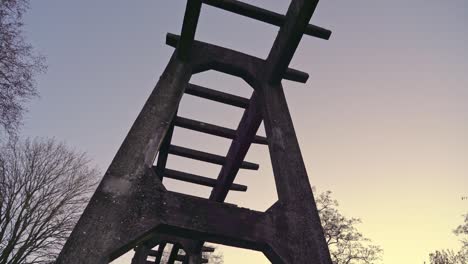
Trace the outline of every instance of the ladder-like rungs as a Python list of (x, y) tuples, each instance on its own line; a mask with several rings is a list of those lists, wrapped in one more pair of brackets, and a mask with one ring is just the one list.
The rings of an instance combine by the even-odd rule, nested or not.
[(202, 248), (202, 252), (214, 252), (215, 250), (215, 248), (214, 247), (204, 246)]
[[(202, 0), (203, 3), (212, 6), (247, 17), (267, 23), (281, 27), (284, 23), (286, 19), (285, 16), (271, 11), (248, 4), (235, 0)], [(304, 34), (327, 40), (330, 38), (332, 32), (330, 30), (310, 24), (306, 28)]]
[[(227, 159), (222, 156), (209, 153), (178, 146), (172, 145), (168, 148), (168, 153), (171, 154), (183, 157), (197, 160), (211, 163), (220, 165), (224, 165)], [(241, 167), (242, 169), (257, 170), (259, 169), (259, 165), (254, 163), (243, 161)]]
[[(178, 255), (175, 257), (175, 261), (184, 262), (186, 258), (186, 255)], [(148, 261), (147, 259), (146, 264), (160, 264), (152, 261)], [(209, 262), (208, 259), (203, 259), (202, 258), (201, 263), (207, 263)]]
[[(166, 178), (170, 178), (173, 179), (192, 183), (210, 187), (214, 187), (216, 185), (217, 181), (218, 180), (214, 179), (197, 175), (183, 172), (166, 168), (163, 172), (163, 176)], [(247, 186), (238, 184), (233, 184), (230, 186), (230, 190), (235, 191), (239, 191), (243, 192), (247, 191)], [(157, 170), (157, 168), (153, 166), (153, 169)]]
[[(149, 251), (149, 252), (148, 256), (156, 257), (158, 255), (159, 251), (157, 250), (153, 250)], [(186, 255), (179, 254), (176, 258), (175, 260), (178, 261), (184, 261), (186, 256)], [(206, 259), (202, 259), (202, 263), (208, 263), (208, 260)], [(150, 263), (153, 264), (157, 262), (147, 261), (148, 264)]]
[[(237, 132), (236, 130), (223, 127), (203, 122), (195, 120), (177, 116), (174, 121), (174, 125), (180, 127), (208, 134), (226, 138), (233, 139), (237, 138)], [(253, 143), (256, 143), (266, 145), (268, 144), (267, 138), (260, 136), (255, 136)]]
[(193, 84), (189, 84), (186, 89), (185, 93), (195, 96), (222, 103), (242, 108), (247, 108), (249, 104), (249, 99), (242, 97), (226, 93), (208, 88)]

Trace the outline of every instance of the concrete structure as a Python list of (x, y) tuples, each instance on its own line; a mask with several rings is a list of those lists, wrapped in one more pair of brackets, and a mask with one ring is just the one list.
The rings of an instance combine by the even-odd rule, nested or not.
[[(200, 252), (212, 249), (202, 247), (205, 241), (260, 251), (273, 263), (297, 263), (332, 264), (307, 174), (281, 84), (282, 78), (305, 83), (309, 75), (300, 71), (287, 68), (301, 39), (304, 34), (326, 39), (330, 38), (331, 31), (308, 24), (317, 4), (318, 0), (293, 0), (285, 16), (234, 0), (188, 0), (181, 36), (167, 34), (166, 43), (176, 49), (159, 81), (130, 130), (86, 209), (59, 256), (57, 264), (105, 264), (135, 247), (134, 263), (159, 263), (164, 246), (168, 243), (175, 244), (168, 262), (204, 263)], [(280, 30), (266, 60), (221, 47), (193, 40), (202, 4), (210, 5), (271, 24), (279, 26)], [(258, 164), (243, 161), (252, 143), (268, 145), (279, 199), (265, 212), (253, 211), (223, 202), (230, 190), (245, 191), (248, 187), (232, 183), (240, 169), (258, 169)], [(178, 104), (185, 93), (246, 109), (237, 129), (233, 130), (177, 116)], [(182, 127), (213, 135), (233, 139), (226, 157), (173, 145), (171, 140), (174, 127)], [(188, 83), (191, 75), (208, 70), (214, 70), (242, 78), (255, 90), (250, 100)], [(217, 179), (213, 179), (166, 168), (167, 155), (175, 155), (221, 165), (221, 170)], [(166, 190), (162, 183), (163, 176), (170, 178), (213, 187), (209, 200)], [(266, 137), (255, 136), (262, 120), (265, 126)], [(184, 248), (185, 255), (178, 255), (178, 248)], [(156, 261), (148, 261), (148, 256), (156, 257)], [(160, 249), (152, 250), (158, 244)]]

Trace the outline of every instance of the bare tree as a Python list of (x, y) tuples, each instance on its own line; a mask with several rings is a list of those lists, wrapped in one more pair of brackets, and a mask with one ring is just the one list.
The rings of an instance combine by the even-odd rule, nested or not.
[(16, 141), (2, 146), (0, 150), (0, 264), (17, 264), (52, 263), (75, 224), (92, 191), (98, 171), (90, 166), (89, 161), (84, 154), (71, 150), (61, 143), (57, 143), (53, 140), (36, 140)]
[(459, 225), (453, 232), (454, 232), (454, 234), (460, 237), (461, 237), (461, 241), (463, 244), (463, 248), (464, 248), (468, 249), (468, 213), (464, 215), (464, 224)]
[(453, 232), (456, 235), (461, 238), (462, 248), (457, 252), (449, 249), (437, 250), (429, 255), (430, 259), (430, 264), (464, 264), (468, 263), (468, 212), (464, 217), (464, 224), (459, 225)]
[(371, 244), (370, 240), (366, 238), (357, 230), (356, 225), (362, 222), (357, 218), (348, 218), (342, 215), (338, 210), (338, 202), (331, 197), (331, 191), (321, 193), (317, 198), (316, 201), (326, 240), (329, 247), (332, 260), (334, 264), (367, 264), (376, 263), (381, 257), (383, 250), (378, 246)]
[(461, 250), (460, 252), (454, 252), (453, 250), (445, 249), (443, 250), (437, 250), (434, 252), (430, 254), (430, 264), (466, 264), (468, 260), (467, 256), (462, 254)]
[(45, 70), (44, 58), (35, 54), (31, 45), (25, 41), (23, 34), (23, 24), (22, 19), (24, 14), (28, 7), (29, 0), (0, 0), (0, 126), (3, 131), (11, 135), (15, 133), (21, 123), (22, 116), (25, 110), (24, 103), (28, 100), (37, 95), (35, 80), (35, 75)]

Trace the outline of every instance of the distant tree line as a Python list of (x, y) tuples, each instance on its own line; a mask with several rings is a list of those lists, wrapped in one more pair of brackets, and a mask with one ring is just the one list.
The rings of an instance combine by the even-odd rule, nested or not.
[(468, 264), (468, 212), (464, 217), (464, 223), (458, 226), (453, 232), (455, 235), (459, 237), (462, 244), (460, 251), (456, 251), (449, 249), (437, 250), (429, 255), (430, 259), (430, 264)]

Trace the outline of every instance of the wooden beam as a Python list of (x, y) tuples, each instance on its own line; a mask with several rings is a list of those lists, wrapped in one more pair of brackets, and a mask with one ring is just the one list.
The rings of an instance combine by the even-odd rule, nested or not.
[(185, 93), (221, 103), (230, 105), (242, 108), (247, 108), (249, 104), (249, 99), (242, 97), (222, 92), (193, 84), (189, 84), (185, 91)]
[[(175, 155), (184, 157), (197, 160), (211, 163), (220, 165), (224, 165), (227, 161), (225, 157), (209, 153), (178, 146), (172, 145), (169, 148), (169, 153)], [(240, 167), (244, 169), (255, 170), (259, 170), (259, 165), (254, 163), (248, 162), (242, 162)]]
[(266, 72), (265, 77), (268, 82), (273, 83), (278, 83), (282, 80), (303, 35), (310, 19), (318, 3), (318, 0), (293, 0), (288, 9), (285, 22), (281, 27), (266, 61)]
[[(281, 26), (285, 23), (286, 17), (283, 15), (264, 9), (239, 1), (235, 0), (202, 0), (205, 4), (209, 5), (231, 12), (277, 26)], [(331, 37), (331, 31), (314, 25), (308, 24), (305, 31), (305, 34), (319, 38), (327, 40)]]
[[(207, 123), (191, 119), (181, 117), (177, 117), (174, 121), (174, 125), (180, 127), (200, 132), (208, 134), (222, 137), (231, 139), (235, 139), (237, 135), (237, 131), (232, 129), (222, 127)], [(268, 144), (267, 138), (259, 136), (255, 136), (253, 143), (256, 143), (266, 145)]]
[(177, 47), (177, 57), (183, 61), (188, 61), (190, 57), (191, 48), (193, 43), (196, 30), (201, 9), (202, 4), (201, 0), (187, 0), (187, 3), (181, 33), (181, 40)]
[[(192, 183), (210, 187), (214, 187), (216, 184), (216, 179), (214, 179), (197, 175), (178, 171), (165, 168), (164, 173), (164, 177), (178, 180)], [(238, 184), (233, 184), (230, 188), (230, 190), (236, 191), (240, 191), (244, 192), (247, 191), (247, 186)]]
[[(199, 41), (194, 41), (194, 45), (203, 46), (210, 50), (215, 54), (220, 56), (211, 58), (215, 63), (213, 64), (217, 66), (216, 70), (230, 74), (236, 76), (240, 76), (237, 72), (231, 68), (233, 62), (239, 62), (254, 61), (258, 65), (257, 69), (263, 67), (265, 60), (256, 57), (215, 45)], [(308, 80), (309, 74), (298, 70), (288, 68), (282, 73), (282, 78), (293, 81), (304, 83)], [(166, 36), (166, 44), (173, 47), (176, 47), (180, 37), (174, 34), (168, 33)], [(226, 61), (223, 61), (225, 64), (219, 62), (226, 59), (228, 56), (231, 60), (226, 63)], [(244, 64), (241, 65), (245, 66)]]
[(259, 103), (258, 103), (255, 91), (250, 100), (249, 108), (245, 111), (237, 129), (238, 133), (237, 137), (232, 142), (226, 157), (226, 162), (223, 166), (218, 176), (217, 184), (213, 189), (209, 199), (220, 202), (224, 201), (229, 191), (229, 187), (233, 184), (235, 178), (239, 170), (242, 166), (243, 162), (258, 129), (262, 121), (262, 116), (259, 109)]

